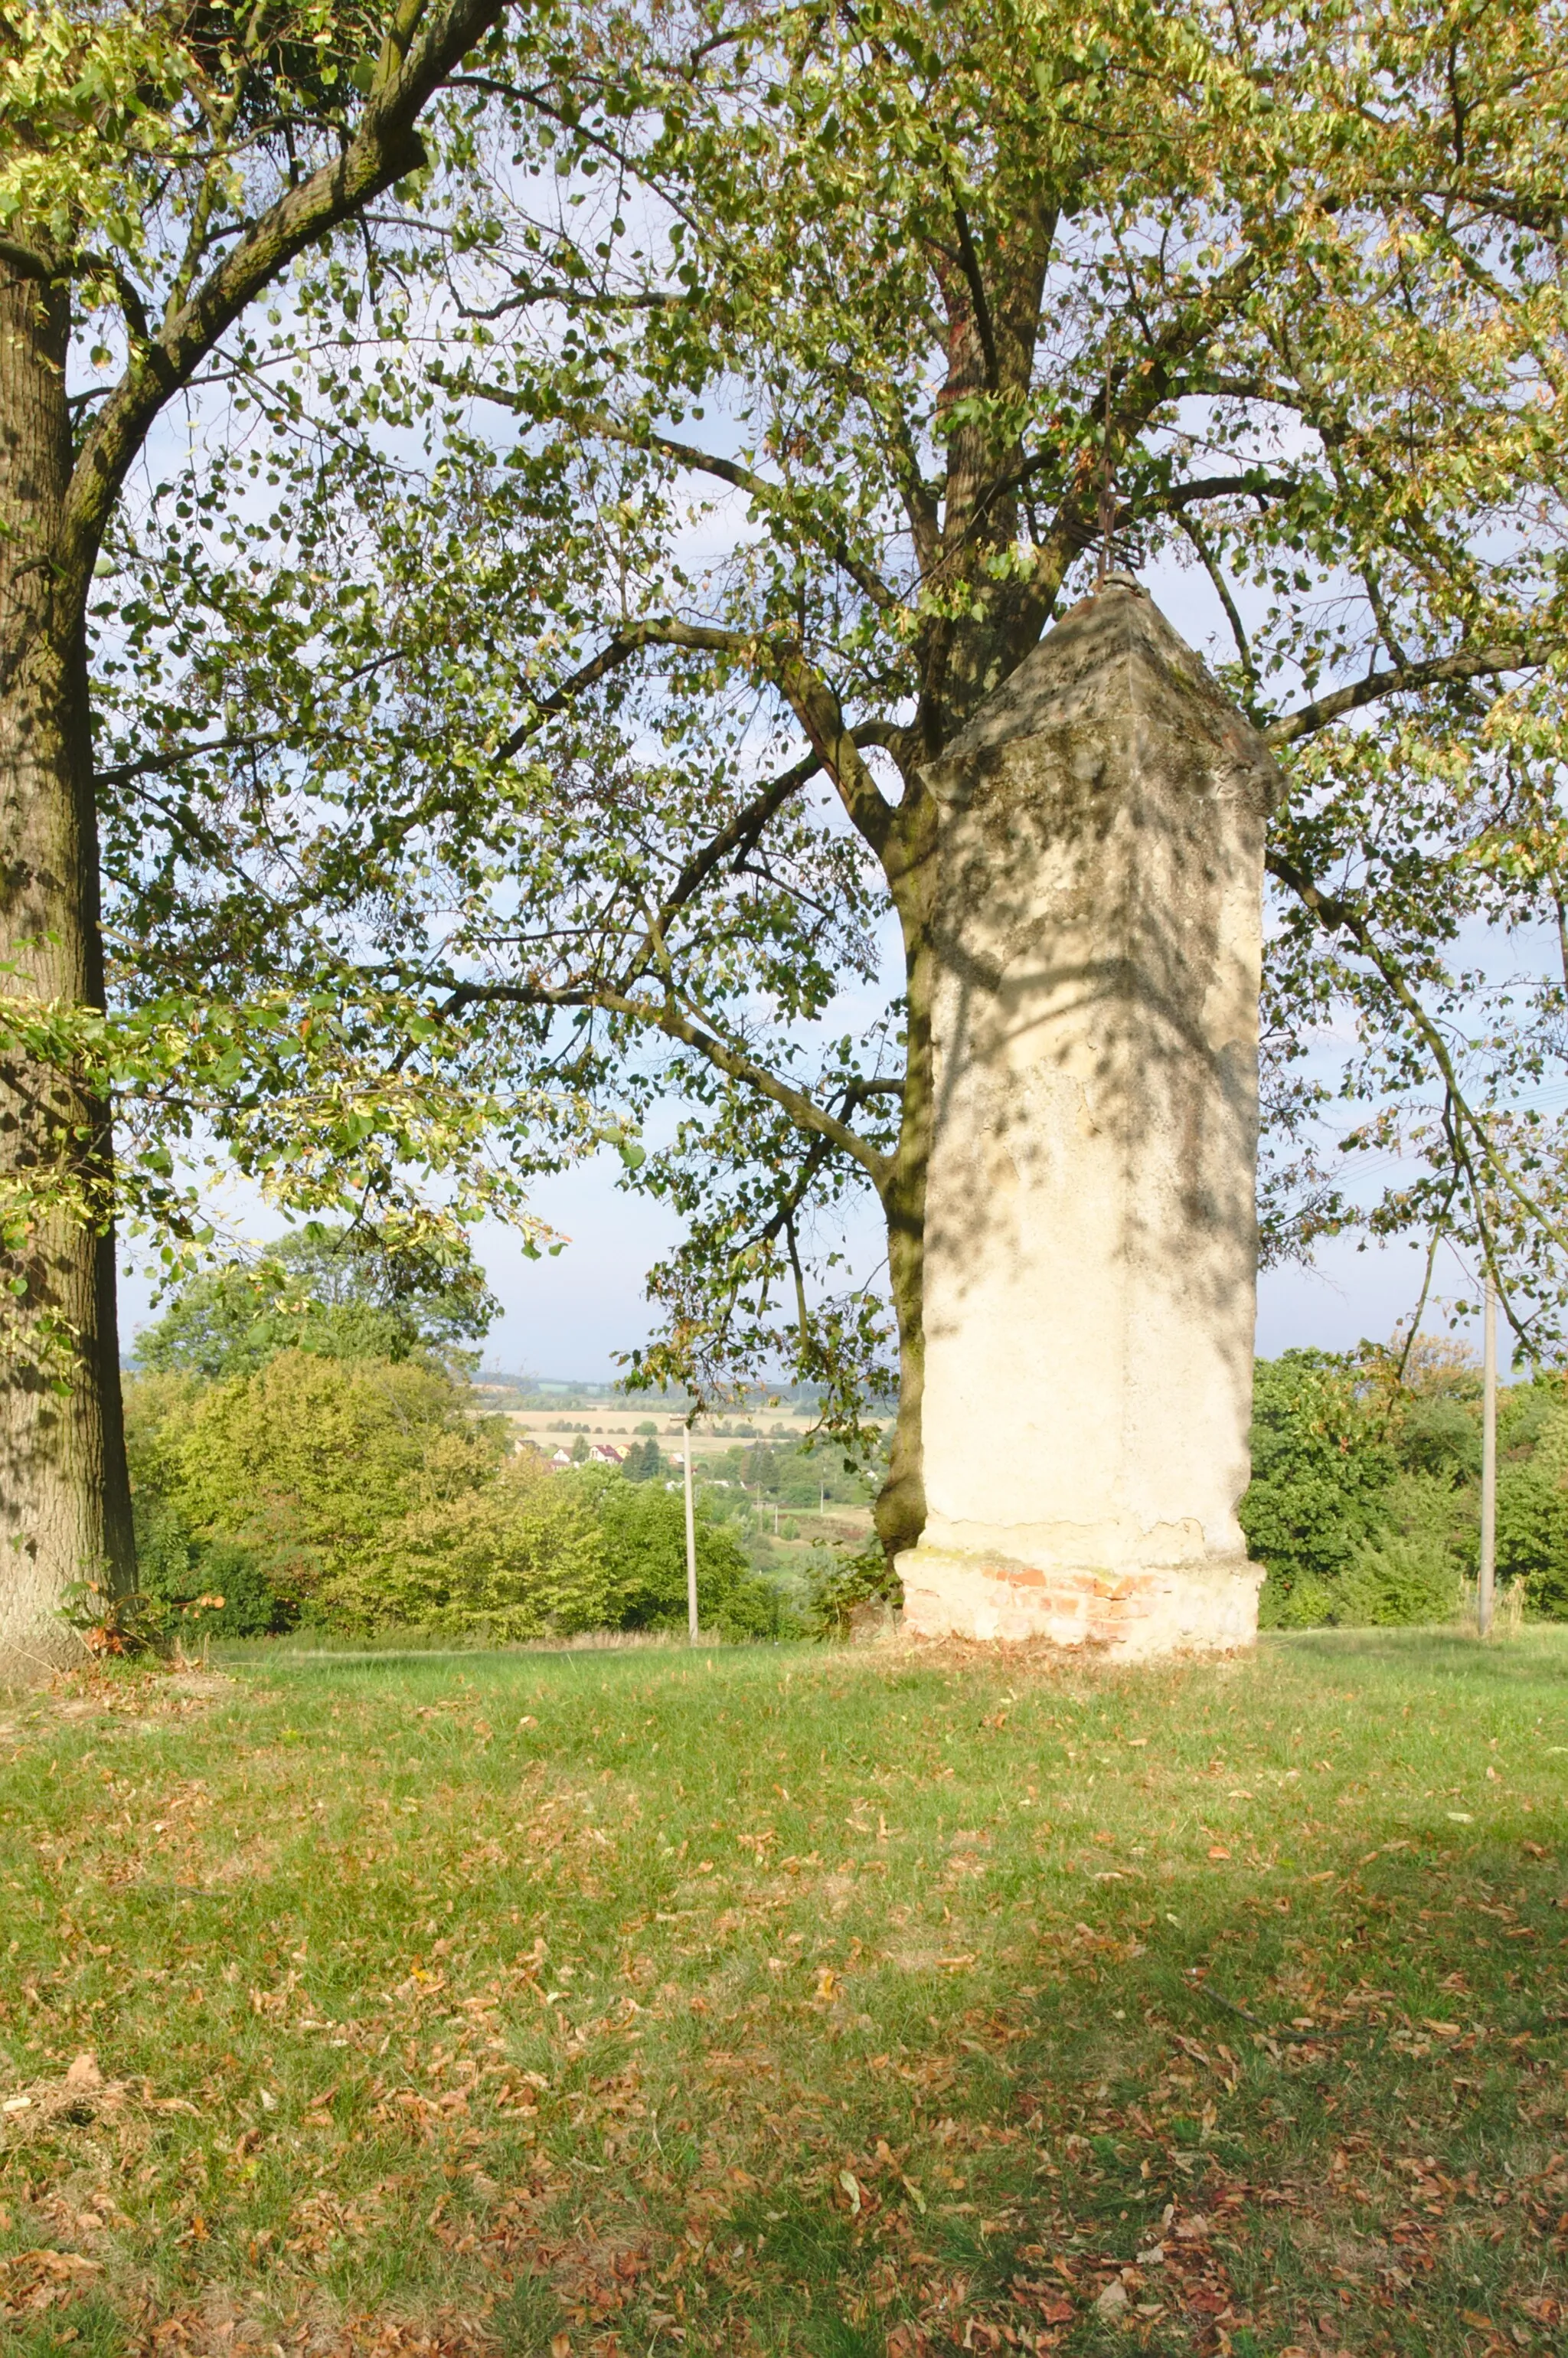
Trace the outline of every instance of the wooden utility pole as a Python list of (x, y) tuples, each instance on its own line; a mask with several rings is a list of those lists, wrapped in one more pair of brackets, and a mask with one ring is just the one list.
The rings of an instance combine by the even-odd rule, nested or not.
[(1494, 1280), (1488, 1271), (1484, 1283), (1483, 1383), (1483, 1452), (1481, 1498), (1480, 1554), (1477, 1601), (1478, 1633), (1484, 1639), (1491, 1635), (1494, 1618), (1495, 1584), (1497, 1456), (1497, 1372), (1496, 1342), (1497, 1305)]
[(699, 1628), (691, 1450), (691, 1429), (689, 1420), (685, 1427), (684, 1444), (684, 1479), (687, 1574), (689, 1642), (695, 1647), (699, 1641)]

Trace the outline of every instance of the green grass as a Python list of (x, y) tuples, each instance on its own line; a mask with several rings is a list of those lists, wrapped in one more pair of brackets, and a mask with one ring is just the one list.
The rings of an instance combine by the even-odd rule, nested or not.
[(134, 1679), (0, 1706), (0, 2345), (10, 2358), (177, 2353), (748, 2353), (846, 2358), (971, 2351), (1454, 2353), (1568, 2348), (1564, 1772), (1568, 1766), (1568, 1633), (1536, 1631), (1492, 1650), (1446, 1634), (1369, 1633), (1273, 1639), (1245, 1663), (1119, 1671), (983, 1655), (881, 1657), (792, 1649), (244, 1663), (216, 1693)]

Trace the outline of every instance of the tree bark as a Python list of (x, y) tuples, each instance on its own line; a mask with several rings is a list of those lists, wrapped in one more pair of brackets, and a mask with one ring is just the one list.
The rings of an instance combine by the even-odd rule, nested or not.
[(901, 921), (905, 961), (906, 1065), (900, 1129), (891, 1171), (880, 1191), (887, 1231), (890, 1287), (898, 1324), (900, 1352), (899, 1403), (888, 1473), (873, 1510), (874, 1528), (889, 1562), (918, 1541), (926, 1519), (923, 1444), (923, 1406), (925, 1370), (924, 1280), (926, 1180), (932, 1140), (934, 1069), (931, 1025), (932, 950), (929, 930), (929, 907), (936, 846), (936, 806), (917, 780), (910, 783), (881, 859)]
[[(114, 1234), (108, 1210), (112, 1147), (110, 1112), (68, 1075), (15, 1054), (0, 1061), (0, 1199), (39, 1180), (63, 1181), (84, 1212), (51, 1209), (0, 1248), (0, 1680), (26, 1678), (81, 1656), (84, 1647), (59, 1610), (73, 1585), (91, 1581), (116, 1595), (135, 1585), (135, 1562), (119, 1381)], [(64, 380), (70, 298), (64, 281), (46, 282), (0, 265), (0, 990), (49, 1003), (102, 1008), (103, 986), (84, 626), (81, 602), (60, 580), (53, 557), (70, 478), (71, 444)]]

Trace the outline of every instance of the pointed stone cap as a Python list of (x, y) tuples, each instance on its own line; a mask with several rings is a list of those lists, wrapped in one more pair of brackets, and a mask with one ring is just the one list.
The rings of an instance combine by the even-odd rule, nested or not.
[(1285, 784), (1265, 741), (1131, 577), (1113, 572), (1095, 593), (1075, 604), (989, 698), (931, 766), (935, 791), (942, 792), (944, 771), (1020, 741), (1060, 730), (1123, 723), (1132, 715), (1192, 741), (1237, 785), (1251, 784), (1266, 811), (1275, 807)]

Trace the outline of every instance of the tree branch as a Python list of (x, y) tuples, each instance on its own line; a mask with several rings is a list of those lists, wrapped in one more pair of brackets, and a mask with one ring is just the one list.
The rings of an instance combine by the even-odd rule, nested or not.
[(1119, 527), (1149, 514), (1180, 514), (1186, 506), (1206, 500), (1236, 496), (1284, 497), (1300, 488), (1292, 479), (1266, 477), (1251, 472), (1205, 479), (1175, 484), (1142, 502), (1130, 500), (1118, 512), (1115, 521)]
[[(1272, 849), (1266, 856), (1267, 871), (1291, 890), (1327, 932), (1345, 932), (1373, 967), (1425, 1044), (1440, 1073), (1451, 1106), (1475, 1136), (1487, 1166), (1526, 1215), (1563, 1250), (1568, 1252), (1568, 1234), (1541, 1205), (1525, 1192), (1495, 1154), (1485, 1122), (1469, 1105), (1461, 1087), (1447, 1043), (1391, 957), (1379, 943), (1368, 921), (1350, 901), (1325, 892), (1282, 852)], [(1461, 1155), (1476, 1184), (1468, 1151), (1456, 1140)]]
[(593, 658), (537, 705), (529, 719), (514, 729), (497, 750), (497, 762), (512, 759), (543, 719), (566, 709), (577, 696), (645, 647), (660, 645), (730, 655), (777, 688), (785, 698), (835, 784), (846, 811), (868, 845), (881, 857), (895, 815), (862, 759), (856, 731), (846, 728), (837, 697), (792, 640), (682, 622), (667, 616), (627, 625)]
[(1222, 569), (1201, 526), (1184, 514), (1177, 514), (1178, 526), (1189, 540), (1203, 565), (1225, 612), (1248, 684), (1249, 706), (1256, 697), (1260, 684), (1249, 638)]
[(855, 731), (846, 729), (838, 698), (818, 673), (807, 664), (797, 646), (786, 649), (777, 683), (832, 778), (849, 817), (871, 849), (881, 859), (887, 848), (895, 816), (861, 756)]
[[(598, 435), (622, 447), (658, 453), (741, 490), (767, 509), (803, 524), (809, 536), (826, 548), (835, 562), (881, 611), (895, 608), (900, 600), (877, 574), (854, 556), (842, 535), (833, 535), (809, 515), (803, 518), (794, 507), (786, 490), (743, 465), (651, 429), (629, 427), (604, 413), (575, 413), (568, 421), (583, 432)], [(527, 407), (524, 398), (503, 387), (482, 382), (461, 387), (478, 397), (518, 412)], [(459, 389), (455, 381), (447, 380), (452, 390)]]
[(125, 477), (156, 416), (260, 291), (300, 253), (356, 215), (375, 195), (426, 160), (416, 124), (424, 107), (460, 59), (501, 16), (509, 0), (403, 0), (394, 17), (357, 130), (339, 157), (280, 196), (134, 357), (87, 437), (72, 474), (54, 560), (76, 596), (83, 597), (104, 526)]
[[(1104, 448), (1114, 453), (1143, 427), (1172, 395), (1175, 370), (1182, 361), (1249, 292), (1260, 266), (1260, 256), (1249, 253), (1170, 322), (1162, 334), (1144, 349), (1137, 364), (1125, 373), (1108, 422)], [(1062, 494), (1050, 528), (1037, 553), (1036, 570), (1059, 585), (1075, 556), (1092, 542), (1095, 531), (1094, 493), (1098, 473), (1086, 447), (1071, 482)]]
[(729, 1077), (751, 1087), (789, 1113), (799, 1127), (818, 1136), (859, 1163), (881, 1194), (892, 1174), (892, 1160), (878, 1153), (849, 1126), (806, 1094), (734, 1048), (687, 1015), (671, 1000), (654, 1001), (611, 989), (575, 987), (552, 991), (525, 985), (456, 982), (439, 1010), (443, 1018), (460, 1011), (465, 1005), (494, 1002), (563, 1009), (589, 1007), (658, 1031), (689, 1047)]
[(516, 287), (514, 293), (485, 307), (469, 305), (454, 295), (454, 307), (460, 317), (486, 323), (537, 303), (555, 303), (566, 308), (613, 314), (632, 310), (665, 310), (692, 306), (698, 298), (689, 291), (646, 290), (619, 293), (588, 290), (568, 285), (540, 283)]
[(0, 261), (19, 276), (33, 279), (46, 285), (51, 283), (59, 274), (59, 265), (42, 254), (9, 237), (0, 237)]
[[(821, 758), (814, 752), (773, 781), (687, 863), (661, 904), (652, 927), (622, 971), (622, 989), (628, 989), (644, 968), (648, 954), (659, 946), (654, 933), (661, 936), (667, 924), (692, 898), (705, 882), (729, 855), (749, 851), (769, 822), (797, 791), (823, 768)], [(857, 743), (874, 741), (877, 723), (849, 732)], [(882, 1085), (867, 1084), (867, 1090)]]
[(949, 177), (948, 186), (958, 241), (958, 257), (975, 309), (976, 325), (985, 362), (989, 388), (994, 393), (1000, 389), (1000, 368), (991, 314), (978, 255), (966, 212)]
[[(124, 784), (147, 774), (167, 773), (211, 755), (263, 751), (300, 741), (300, 731), (281, 730), (235, 735), (198, 742), (94, 772), (95, 783), (101, 786)], [(324, 737), (311, 735), (309, 741), (319, 743), (342, 741), (342, 731), (330, 731)]]
[(773, 782), (686, 864), (622, 972), (621, 988), (627, 990), (645, 969), (649, 955), (663, 952), (663, 934), (669, 922), (690, 900), (730, 852), (749, 850), (772, 817), (822, 766), (817, 756), (812, 753)]
[(497, 763), (512, 759), (528, 741), (541, 721), (566, 710), (578, 696), (647, 646), (663, 645), (741, 656), (760, 641), (742, 633), (685, 623), (670, 617), (658, 617), (628, 625), (615, 634), (597, 654), (535, 705), (530, 717), (510, 732), (495, 752)]
[(1431, 685), (1535, 667), (1546, 659), (1543, 652), (1519, 642), (1385, 668), (1314, 701), (1267, 724), (1262, 732), (1271, 746), (1281, 746), (1296, 741), (1381, 698)]

